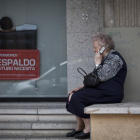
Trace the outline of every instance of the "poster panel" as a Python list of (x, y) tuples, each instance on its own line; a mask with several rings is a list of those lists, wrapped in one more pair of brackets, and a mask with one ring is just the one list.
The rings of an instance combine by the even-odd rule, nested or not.
[(29, 79), (38, 78), (39, 76), (39, 51), (37, 50), (0, 50), (0, 80), (7, 80), (5, 79), (12, 80), (16, 80)]

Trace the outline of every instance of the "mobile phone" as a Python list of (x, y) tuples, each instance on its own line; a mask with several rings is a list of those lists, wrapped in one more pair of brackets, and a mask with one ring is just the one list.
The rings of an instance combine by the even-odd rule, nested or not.
[(100, 50), (101, 55), (105, 49), (104, 45)]

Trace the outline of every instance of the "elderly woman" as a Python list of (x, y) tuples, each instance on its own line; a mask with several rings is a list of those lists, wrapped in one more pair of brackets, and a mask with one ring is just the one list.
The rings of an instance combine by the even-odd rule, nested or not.
[[(123, 100), (124, 96), (124, 84), (127, 72), (127, 66), (125, 61), (119, 52), (116, 51), (115, 48), (114, 42), (110, 36), (106, 34), (101, 33), (97, 33), (93, 38), (93, 50), (95, 53), (94, 59), (95, 63), (95, 68), (97, 71), (98, 76), (100, 80), (100, 83), (94, 88), (87, 88), (83, 85), (73, 90), (69, 93), (68, 98), (66, 103), (66, 107), (67, 111), (75, 115), (77, 121), (77, 125), (75, 129), (73, 131), (66, 134), (66, 137), (74, 137), (78, 139), (81, 139), (90, 138), (90, 115), (88, 114), (84, 114), (84, 108), (87, 106), (95, 104), (106, 103), (119, 103)], [(105, 49), (102, 54), (101, 52), (100, 54), (100, 50), (104, 45)]]

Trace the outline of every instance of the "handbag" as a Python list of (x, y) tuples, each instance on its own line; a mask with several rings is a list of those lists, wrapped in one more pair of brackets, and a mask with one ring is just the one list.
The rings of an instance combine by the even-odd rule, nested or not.
[[(100, 81), (97, 74), (97, 70), (94, 68), (93, 72), (92, 72), (88, 74), (81, 68), (79, 67), (78, 66), (77, 71), (81, 74), (82, 74), (84, 78), (83, 83), (85, 87), (92, 88), (97, 86), (100, 82)], [(81, 69), (86, 75), (83, 75), (79, 70)]]

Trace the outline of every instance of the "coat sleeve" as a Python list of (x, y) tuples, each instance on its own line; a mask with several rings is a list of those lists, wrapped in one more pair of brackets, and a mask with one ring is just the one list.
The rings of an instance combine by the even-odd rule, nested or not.
[(103, 82), (108, 80), (115, 76), (122, 67), (123, 63), (122, 59), (117, 55), (115, 54), (110, 54), (104, 62), (104, 63), (103, 65), (99, 65), (99, 67), (97, 69), (97, 73), (101, 83), (102, 82)]

